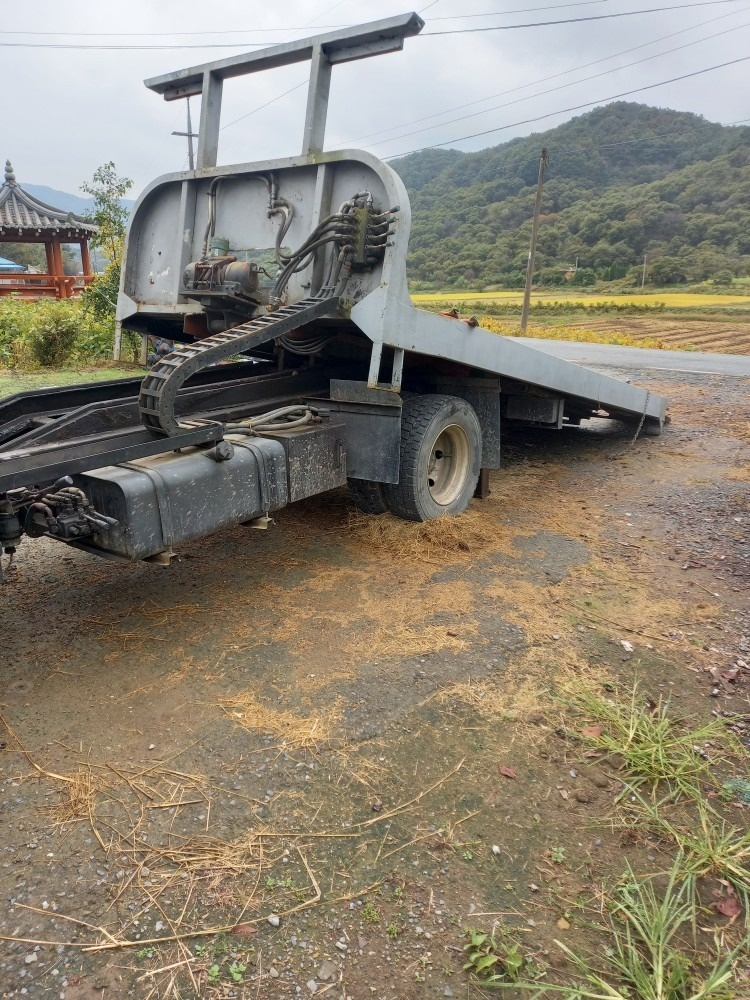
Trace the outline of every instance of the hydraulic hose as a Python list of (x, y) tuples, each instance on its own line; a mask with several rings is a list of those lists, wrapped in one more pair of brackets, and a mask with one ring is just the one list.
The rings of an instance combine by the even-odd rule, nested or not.
[(306, 425), (315, 419), (316, 415), (309, 406), (302, 404), (295, 404), (276, 409), (241, 422), (225, 424), (225, 430), (228, 435), (236, 433), (252, 435), (275, 430), (287, 430)]

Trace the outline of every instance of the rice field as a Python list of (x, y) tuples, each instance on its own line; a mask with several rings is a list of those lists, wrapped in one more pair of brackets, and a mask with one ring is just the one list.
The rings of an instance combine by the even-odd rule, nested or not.
[[(750, 296), (735, 294), (704, 294), (692, 292), (638, 293), (620, 295), (604, 294), (562, 294), (558, 292), (533, 292), (531, 302), (562, 303), (573, 309), (583, 309), (597, 305), (610, 304), (617, 306), (633, 305), (668, 309), (702, 309), (708, 307), (735, 306), (747, 306), (750, 312)], [(457, 303), (464, 302), (516, 304), (523, 301), (523, 290), (509, 290), (488, 292), (464, 292), (448, 291), (432, 293), (416, 293), (411, 296), (415, 304), (425, 304), (439, 302)]]
[[(750, 295), (689, 292), (675, 292), (628, 294), (568, 294), (557, 292), (532, 293), (530, 321), (525, 335), (531, 337), (660, 349), (699, 351), (750, 355)], [(508, 336), (520, 336), (521, 291), (460, 292), (422, 293), (413, 295), (414, 303), (429, 311), (442, 312), (455, 308), (464, 320), (474, 313), (482, 327), (492, 332)]]

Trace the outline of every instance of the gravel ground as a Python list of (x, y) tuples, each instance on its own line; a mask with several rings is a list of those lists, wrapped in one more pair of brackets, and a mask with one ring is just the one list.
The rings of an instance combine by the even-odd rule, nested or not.
[(426, 551), (409, 558), (368, 543), (344, 493), (332, 494), (281, 512), (277, 527), (266, 533), (237, 529), (193, 545), (170, 569), (112, 564), (47, 542), (27, 544), (4, 591), (0, 774), (4, 828), (0, 874), (0, 996), (87, 1000), (91, 997), (370, 997), (381, 1000), (467, 995), (461, 929), (505, 920), (539, 962), (559, 963), (553, 939), (597, 946), (588, 901), (627, 860), (649, 868), (658, 849), (646, 840), (624, 844), (618, 832), (598, 822), (612, 809), (613, 779), (568, 743), (560, 726), (563, 692), (593, 676), (627, 686), (637, 674), (655, 695), (667, 693), (698, 717), (717, 712), (740, 723), (749, 712), (745, 677), (750, 659), (748, 459), (750, 441), (746, 379), (627, 371), (670, 397), (672, 421), (663, 436), (631, 442), (632, 428), (601, 423), (557, 435), (532, 431), (506, 439), (506, 469), (494, 474), (492, 497), (471, 507), (476, 513), (464, 548)]

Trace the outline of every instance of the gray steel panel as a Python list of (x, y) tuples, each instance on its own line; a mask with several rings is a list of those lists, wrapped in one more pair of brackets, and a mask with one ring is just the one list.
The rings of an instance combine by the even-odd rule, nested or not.
[(289, 503), (345, 485), (347, 478), (347, 455), (344, 439), (344, 428), (341, 423), (327, 422), (321, 425), (296, 430), (272, 432), (264, 432), (264, 436), (271, 438), (282, 446), (286, 454), (289, 489)]
[(564, 414), (564, 400), (560, 398), (541, 397), (529, 395), (522, 396), (516, 395), (509, 395), (504, 397), (505, 403), (505, 415), (508, 419), (536, 423), (546, 424), (561, 427)]
[[(330, 400), (324, 404), (336, 417), (337, 422), (343, 423), (348, 477), (378, 482), (397, 483), (399, 478), (400, 443), (401, 439), (401, 406), (385, 405), (378, 403)], [(321, 401), (313, 401), (319, 405)]]
[(373, 340), (419, 354), (435, 356), (552, 391), (561, 395), (584, 400), (594, 408), (601, 408), (619, 415), (638, 417), (644, 414), (661, 424), (666, 413), (666, 400), (659, 395), (557, 358), (508, 337), (500, 336), (458, 320), (416, 309), (406, 294), (400, 296), (381, 286), (353, 307), (350, 318)]
[[(185, 313), (200, 312), (199, 304), (182, 301), (178, 293), (184, 261), (200, 259), (208, 209), (207, 192), (212, 179), (223, 178), (218, 188), (216, 231), (230, 240), (231, 251), (255, 248), (272, 248), (275, 240), (279, 222), (267, 216), (268, 193), (259, 176), (273, 170), (278, 176), (280, 194), (295, 205), (295, 216), (285, 241), (289, 246), (298, 246), (305, 240), (318, 221), (357, 191), (370, 190), (380, 208), (400, 207), (394, 220), (395, 244), (386, 248), (384, 259), (373, 270), (352, 273), (344, 295), (349, 304), (367, 295), (383, 281), (392, 288), (405, 290), (405, 249), (408, 243), (411, 216), (407, 194), (399, 177), (386, 165), (368, 153), (355, 150), (215, 168), (196, 175), (188, 172), (166, 175), (149, 185), (136, 203), (129, 228), (118, 305), (118, 319), (126, 320), (138, 313), (182, 317)], [(309, 295), (312, 264), (290, 280), (287, 301), (291, 304)]]
[(235, 454), (227, 461), (217, 461), (204, 451), (192, 449), (96, 470), (75, 477), (75, 484), (83, 489), (97, 510), (117, 519), (119, 524), (107, 532), (93, 535), (86, 546), (134, 560), (144, 559), (178, 545), (261, 515), (285, 505), (288, 498), (284, 449), (278, 442), (260, 438), (230, 438)]

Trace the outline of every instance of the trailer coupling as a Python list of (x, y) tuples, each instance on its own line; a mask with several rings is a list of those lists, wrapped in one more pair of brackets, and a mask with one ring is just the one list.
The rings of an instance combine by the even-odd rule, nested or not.
[[(76, 541), (101, 531), (106, 531), (118, 524), (117, 520), (97, 511), (83, 490), (74, 486), (72, 478), (65, 476), (46, 489), (20, 488), (8, 491), (0, 504), (0, 555), (9, 555), (11, 563), (24, 534), (30, 537), (50, 536), (65, 541)], [(0, 557), (0, 583), (3, 578), (2, 561)]]

